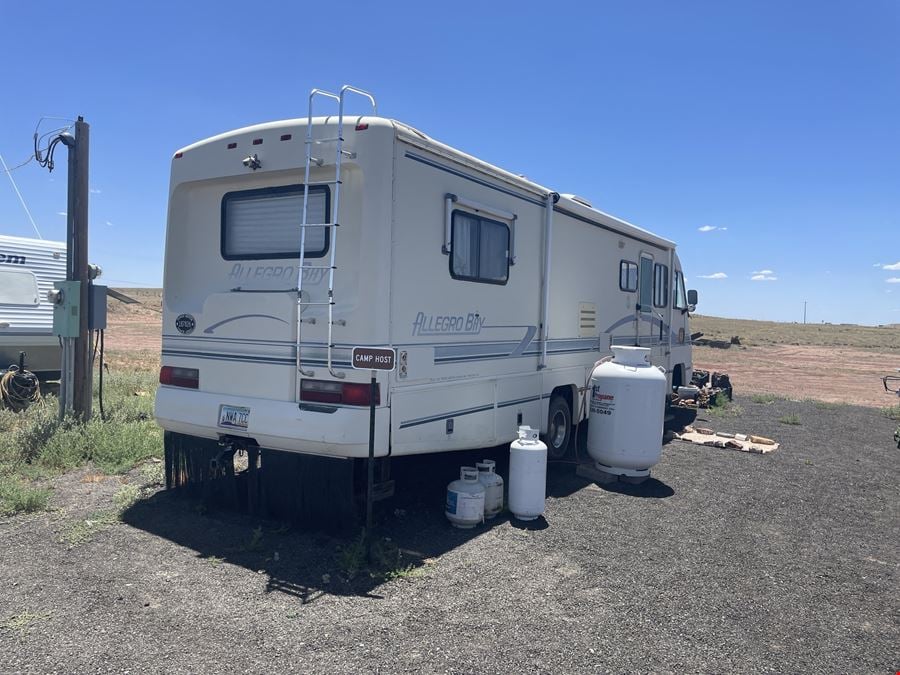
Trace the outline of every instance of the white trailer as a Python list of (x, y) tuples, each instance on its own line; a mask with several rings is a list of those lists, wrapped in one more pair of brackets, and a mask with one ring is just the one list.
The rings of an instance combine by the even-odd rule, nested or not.
[(593, 366), (615, 343), (651, 347), (653, 363), (665, 367), (671, 386), (690, 383), (692, 370), (688, 307), (681, 265), (672, 242), (592, 207), (585, 199), (556, 192), (448, 146), (403, 123), (377, 116), (312, 116), (313, 91), (309, 117), (262, 124), (220, 134), (176, 151), (172, 162), (164, 275), (162, 366), (154, 413), (169, 442), (222, 438), (262, 448), (338, 458), (367, 457), (369, 426), (369, 373), (351, 368), (350, 355), (354, 346), (395, 348), (399, 368), (377, 374), (376, 457), (463, 450), (510, 442), (521, 423), (540, 428), (556, 458), (565, 452), (575, 422), (585, 414), (580, 401)]
[(54, 282), (66, 279), (66, 245), (62, 242), (0, 235), (0, 371), (19, 361), (19, 352), (26, 352), (26, 367), (42, 377), (49, 378), (58, 377), (61, 363), (61, 350), (59, 339), (53, 334), (53, 307), (46, 297)]

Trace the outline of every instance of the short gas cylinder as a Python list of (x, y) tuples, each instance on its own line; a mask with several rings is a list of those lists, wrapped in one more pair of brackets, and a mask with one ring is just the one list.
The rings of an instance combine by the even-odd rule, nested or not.
[(445, 514), (453, 526), (465, 529), (471, 528), (484, 521), (485, 489), (479, 480), (478, 468), (465, 466), (460, 468), (460, 478), (450, 483), (447, 488)]
[(491, 519), (497, 516), (503, 510), (504, 494), (504, 482), (501, 476), (496, 473), (496, 463), (492, 460), (485, 459), (481, 462), (475, 463), (479, 473), (479, 480), (485, 489), (485, 499), (484, 514), (486, 519)]

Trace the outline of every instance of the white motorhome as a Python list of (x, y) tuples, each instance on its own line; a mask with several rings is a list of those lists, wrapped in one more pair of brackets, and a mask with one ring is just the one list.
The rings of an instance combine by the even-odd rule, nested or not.
[(209, 138), (177, 151), (172, 160), (164, 276), (162, 366), (154, 413), (169, 443), (218, 438), (275, 450), (343, 458), (368, 456), (370, 372), (351, 368), (353, 346), (388, 347), (397, 350), (397, 370), (377, 373), (376, 457), (397, 456), (485, 447), (511, 441), (520, 423), (540, 427), (554, 457), (564, 455), (574, 424), (585, 414), (580, 400), (593, 365), (615, 344), (650, 346), (653, 363), (665, 368), (672, 386), (690, 383), (692, 369), (687, 292), (674, 243), (599, 210), (580, 197), (562, 194), (452, 148), (401, 122), (376, 116), (313, 117), (309, 117), (250, 126)]
[(53, 334), (53, 308), (46, 296), (54, 282), (66, 279), (66, 245), (62, 242), (0, 235), (0, 370), (19, 362), (19, 352), (26, 352), (26, 367), (43, 377), (52, 378), (59, 375), (61, 360), (60, 340)]

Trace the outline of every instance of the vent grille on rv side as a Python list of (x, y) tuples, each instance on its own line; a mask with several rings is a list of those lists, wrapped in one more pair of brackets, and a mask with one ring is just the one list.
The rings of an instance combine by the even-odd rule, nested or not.
[(595, 303), (580, 302), (579, 305), (579, 337), (593, 337), (598, 335), (597, 328), (597, 309)]

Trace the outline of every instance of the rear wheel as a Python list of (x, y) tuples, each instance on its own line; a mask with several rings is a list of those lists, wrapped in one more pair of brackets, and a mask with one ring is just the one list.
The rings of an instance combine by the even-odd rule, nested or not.
[(562, 396), (554, 394), (549, 403), (547, 432), (544, 439), (547, 446), (549, 459), (561, 459), (566, 455), (571, 437), (572, 429), (572, 414), (568, 401)]

